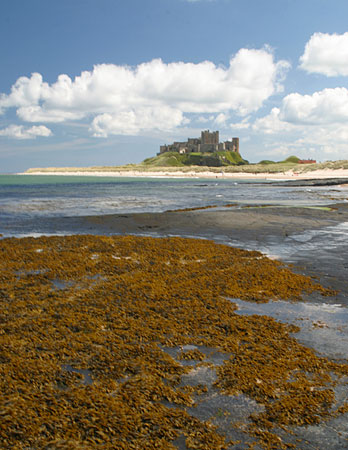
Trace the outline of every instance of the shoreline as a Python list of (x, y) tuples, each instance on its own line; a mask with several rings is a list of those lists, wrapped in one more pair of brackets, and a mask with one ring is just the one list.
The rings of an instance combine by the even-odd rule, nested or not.
[(90, 170), (58, 170), (36, 171), (17, 173), (14, 175), (20, 175), (73, 176), (117, 177), (162, 178), (205, 178), (224, 179), (281, 180), (294, 180), (317, 179), (340, 178), (348, 178), (348, 169), (325, 169), (308, 172), (298, 172), (291, 170), (284, 172), (277, 172), (273, 173), (263, 172), (258, 173), (240, 172), (217, 172), (208, 170), (200, 172), (191, 171), (169, 170), (149, 171), (127, 170), (112, 171)]
[[(260, 251), (270, 258), (301, 267), (304, 273), (317, 276), (326, 287), (334, 286), (341, 291), (336, 300), (348, 307), (348, 293), (346, 287), (346, 276), (347, 258), (342, 256), (342, 252), (348, 254), (348, 244), (342, 242), (340, 247), (331, 248), (330, 242), (330, 228), (335, 235), (337, 227), (348, 226), (348, 203), (335, 203), (330, 210), (308, 208), (299, 206), (290, 208), (273, 205), (268, 208), (257, 208), (215, 210), (207, 209), (188, 211), (167, 211), (163, 212), (93, 215), (54, 219), (57, 228), (83, 231), (88, 234), (111, 235), (125, 235), (161, 237), (178, 236), (188, 238), (206, 239), (244, 249)], [(307, 237), (305, 233), (312, 233), (313, 237)], [(293, 252), (288, 250), (293, 247)], [(311, 243), (313, 239), (313, 249)]]

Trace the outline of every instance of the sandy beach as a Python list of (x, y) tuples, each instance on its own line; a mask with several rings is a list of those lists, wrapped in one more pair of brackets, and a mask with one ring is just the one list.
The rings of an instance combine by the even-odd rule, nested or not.
[(155, 170), (151, 171), (129, 170), (110, 171), (92, 170), (79, 170), (67, 168), (61, 171), (57, 169), (52, 170), (48, 169), (44, 170), (37, 170), (33, 169), (27, 172), (20, 173), (20, 175), (33, 175), (88, 176), (111, 177), (160, 177), (195, 178), (246, 179), (275, 180), (300, 179), (298, 180), (311, 179), (346, 178), (348, 178), (348, 169), (341, 169), (333, 170), (329, 169), (312, 171), (308, 172), (303, 172), (291, 170), (279, 173), (258, 173), (238, 171), (234, 172), (230, 172), (225, 170), (217, 171), (211, 171), (207, 170), (199, 171), (187, 171), (171, 169), (169, 170)]

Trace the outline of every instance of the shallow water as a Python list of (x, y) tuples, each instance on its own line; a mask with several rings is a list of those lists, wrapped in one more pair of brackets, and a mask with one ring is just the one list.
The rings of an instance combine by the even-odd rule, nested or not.
[(274, 318), (280, 322), (293, 324), (299, 327), (300, 331), (294, 335), (302, 343), (314, 349), (318, 353), (324, 356), (338, 360), (344, 359), (348, 359), (348, 309), (342, 305), (338, 304), (329, 304), (318, 298), (318, 303), (278, 301), (271, 301), (262, 304), (243, 301), (239, 299), (231, 299), (238, 307), (237, 313), (249, 315), (255, 314), (260, 315), (266, 315)]
[(342, 192), (336, 188), (327, 196), (327, 188), (317, 187), (306, 189), (299, 187), (278, 187), (267, 182), (242, 180), (181, 179), (109, 177), (35, 176), (14, 175), (10, 176), (0, 175), (0, 214), (14, 220), (18, 217), (36, 217), (104, 214), (132, 212), (160, 212), (165, 210), (213, 205), (221, 206), (227, 203), (248, 204), (256, 204), (260, 203), (290, 205), (320, 205), (333, 202), (342, 197)]
[(90, 370), (86, 369), (77, 369), (68, 364), (64, 364), (66, 365), (62, 365), (62, 369), (68, 372), (74, 372), (79, 374), (83, 376), (82, 377), (81, 383), (86, 386), (91, 385), (93, 384), (92, 373)]

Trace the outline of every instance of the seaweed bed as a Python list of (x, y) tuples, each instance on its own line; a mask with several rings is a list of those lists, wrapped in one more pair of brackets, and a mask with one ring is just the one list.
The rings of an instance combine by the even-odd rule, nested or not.
[[(268, 316), (242, 316), (235, 313), (236, 305), (227, 298), (263, 302), (273, 299), (297, 300), (305, 292), (317, 291), (321, 296), (334, 294), (307, 277), (294, 273), (287, 267), (260, 254), (217, 244), (210, 241), (178, 238), (152, 238), (128, 236), (77, 236), (4, 239), (0, 241), (0, 296), (1, 300), (0, 363), (1, 402), (0, 407), (0, 447), (6, 449), (174, 449), (176, 440), (184, 437), (186, 448), (214, 450), (233, 448), (239, 444), (225, 438), (211, 420), (202, 421), (189, 412), (208, 388), (204, 385), (188, 386), (180, 381), (195, 368), (208, 367), (217, 373), (213, 388), (228, 396), (244, 395), (263, 406), (261, 410), (250, 415), (246, 423), (230, 423), (244, 433), (251, 448), (283, 449), (297, 446), (291, 439), (292, 427), (318, 423), (348, 411), (347, 403), (336, 404), (334, 390), (335, 384), (344, 382), (348, 373), (348, 365), (317, 356), (314, 351), (300, 344), (292, 335), (297, 327), (279, 323)], [(221, 365), (214, 365), (198, 347), (213, 349), (226, 355)], [(179, 349), (176, 357), (165, 349)], [(187, 345), (197, 348), (185, 351)]]

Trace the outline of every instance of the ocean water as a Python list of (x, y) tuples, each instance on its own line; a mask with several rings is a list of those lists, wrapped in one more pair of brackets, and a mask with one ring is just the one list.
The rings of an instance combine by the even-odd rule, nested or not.
[[(66, 234), (86, 232), (77, 226), (73, 229), (56, 229), (56, 218), (152, 212), (189, 208), (197, 208), (214, 205), (220, 208), (227, 204), (237, 208), (254, 205), (280, 205), (285, 207), (298, 206), (320, 206), (347, 201), (348, 193), (346, 189), (335, 186), (331, 187), (300, 187), (278, 186), (269, 182), (256, 180), (184, 178), (146, 178), (75, 176), (28, 175), (0, 175), (0, 233), (3, 237), (16, 236), (34, 236), (42, 234)], [(273, 241), (271, 235), (268, 241), (258, 242), (223, 242), (249, 249), (257, 249), (269, 255), (285, 259), (291, 262), (296, 259), (299, 252), (315, 253), (316, 249), (325, 240), (335, 247), (344, 245), (347, 241), (348, 229), (347, 223), (327, 230), (309, 230), (301, 236), (289, 236), (285, 242)], [(212, 236), (215, 240), (219, 241), (219, 236)]]
[(139, 212), (160, 212), (170, 209), (178, 209), (213, 205), (222, 206), (229, 203), (234, 203), (240, 206), (254, 204), (307, 205), (320, 205), (333, 203), (342, 197), (343, 193), (339, 188), (333, 189), (328, 193), (327, 188), (278, 187), (266, 182), (259, 182), (244, 180), (238, 180), (171, 178), (173, 179), (155, 178), (99, 177), (83, 176), (45, 176), (23, 175), (0, 175), (0, 221), (14, 221), (23, 218), (33, 218), (94, 215)]

